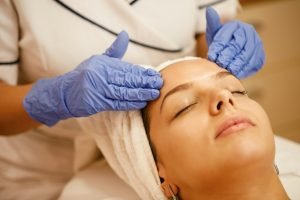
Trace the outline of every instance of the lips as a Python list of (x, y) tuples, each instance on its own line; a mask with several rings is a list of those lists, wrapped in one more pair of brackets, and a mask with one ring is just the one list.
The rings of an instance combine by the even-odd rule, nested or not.
[(219, 127), (217, 130), (215, 139), (216, 138), (223, 137), (236, 132), (255, 126), (255, 125), (249, 118), (243, 117), (234, 117), (232, 118), (226, 119)]

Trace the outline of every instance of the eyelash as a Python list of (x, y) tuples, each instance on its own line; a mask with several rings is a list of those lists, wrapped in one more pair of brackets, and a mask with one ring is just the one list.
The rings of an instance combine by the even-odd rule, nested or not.
[(233, 91), (230, 93), (235, 94), (246, 95), (249, 93), (245, 90), (243, 91)]

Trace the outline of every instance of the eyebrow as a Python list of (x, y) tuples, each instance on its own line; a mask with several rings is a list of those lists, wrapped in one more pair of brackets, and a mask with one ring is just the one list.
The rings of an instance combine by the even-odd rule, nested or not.
[[(195, 80), (193, 81), (187, 82), (179, 85), (170, 90), (163, 98), (160, 108), (160, 112), (161, 112), (165, 101), (167, 98), (168, 97), (177, 92), (187, 90), (193, 87), (194, 86), (196, 81)], [(226, 71), (222, 71), (212, 75), (214, 80), (215, 78), (216, 80), (221, 79), (228, 76), (233, 76), (230, 72)]]

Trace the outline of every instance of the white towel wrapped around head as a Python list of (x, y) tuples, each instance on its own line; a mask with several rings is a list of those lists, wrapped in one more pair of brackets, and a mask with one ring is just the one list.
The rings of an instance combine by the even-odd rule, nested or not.
[[(134, 189), (141, 199), (146, 200), (161, 200), (166, 199), (160, 187), (160, 182), (157, 170), (147, 137), (140, 111), (111, 111), (109, 112), (103, 112), (87, 118), (81, 118), (79, 121), (85, 131), (91, 134), (95, 138), (97, 145), (111, 167), (121, 179)], [(185, 60), (200, 59), (193, 57), (184, 58), (168, 61), (155, 68), (159, 71), (172, 64), (178, 62)]]

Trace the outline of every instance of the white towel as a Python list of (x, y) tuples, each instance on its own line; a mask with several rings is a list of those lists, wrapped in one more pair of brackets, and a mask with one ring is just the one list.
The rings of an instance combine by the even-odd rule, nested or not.
[[(85, 131), (94, 137), (99, 148), (102, 152), (107, 161), (116, 174), (135, 190), (141, 199), (146, 200), (162, 200), (167, 199), (161, 190), (159, 176), (146, 134), (140, 111), (113, 111), (109, 112), (103, 112), (87, 118), (81, 118), (79, 121)], [(165, 62), (156, 68), (157, 70), (161, 70), (173, 63), (179, 62), (184, 60), (199, 59), (194, 57), (187, 57)]]

